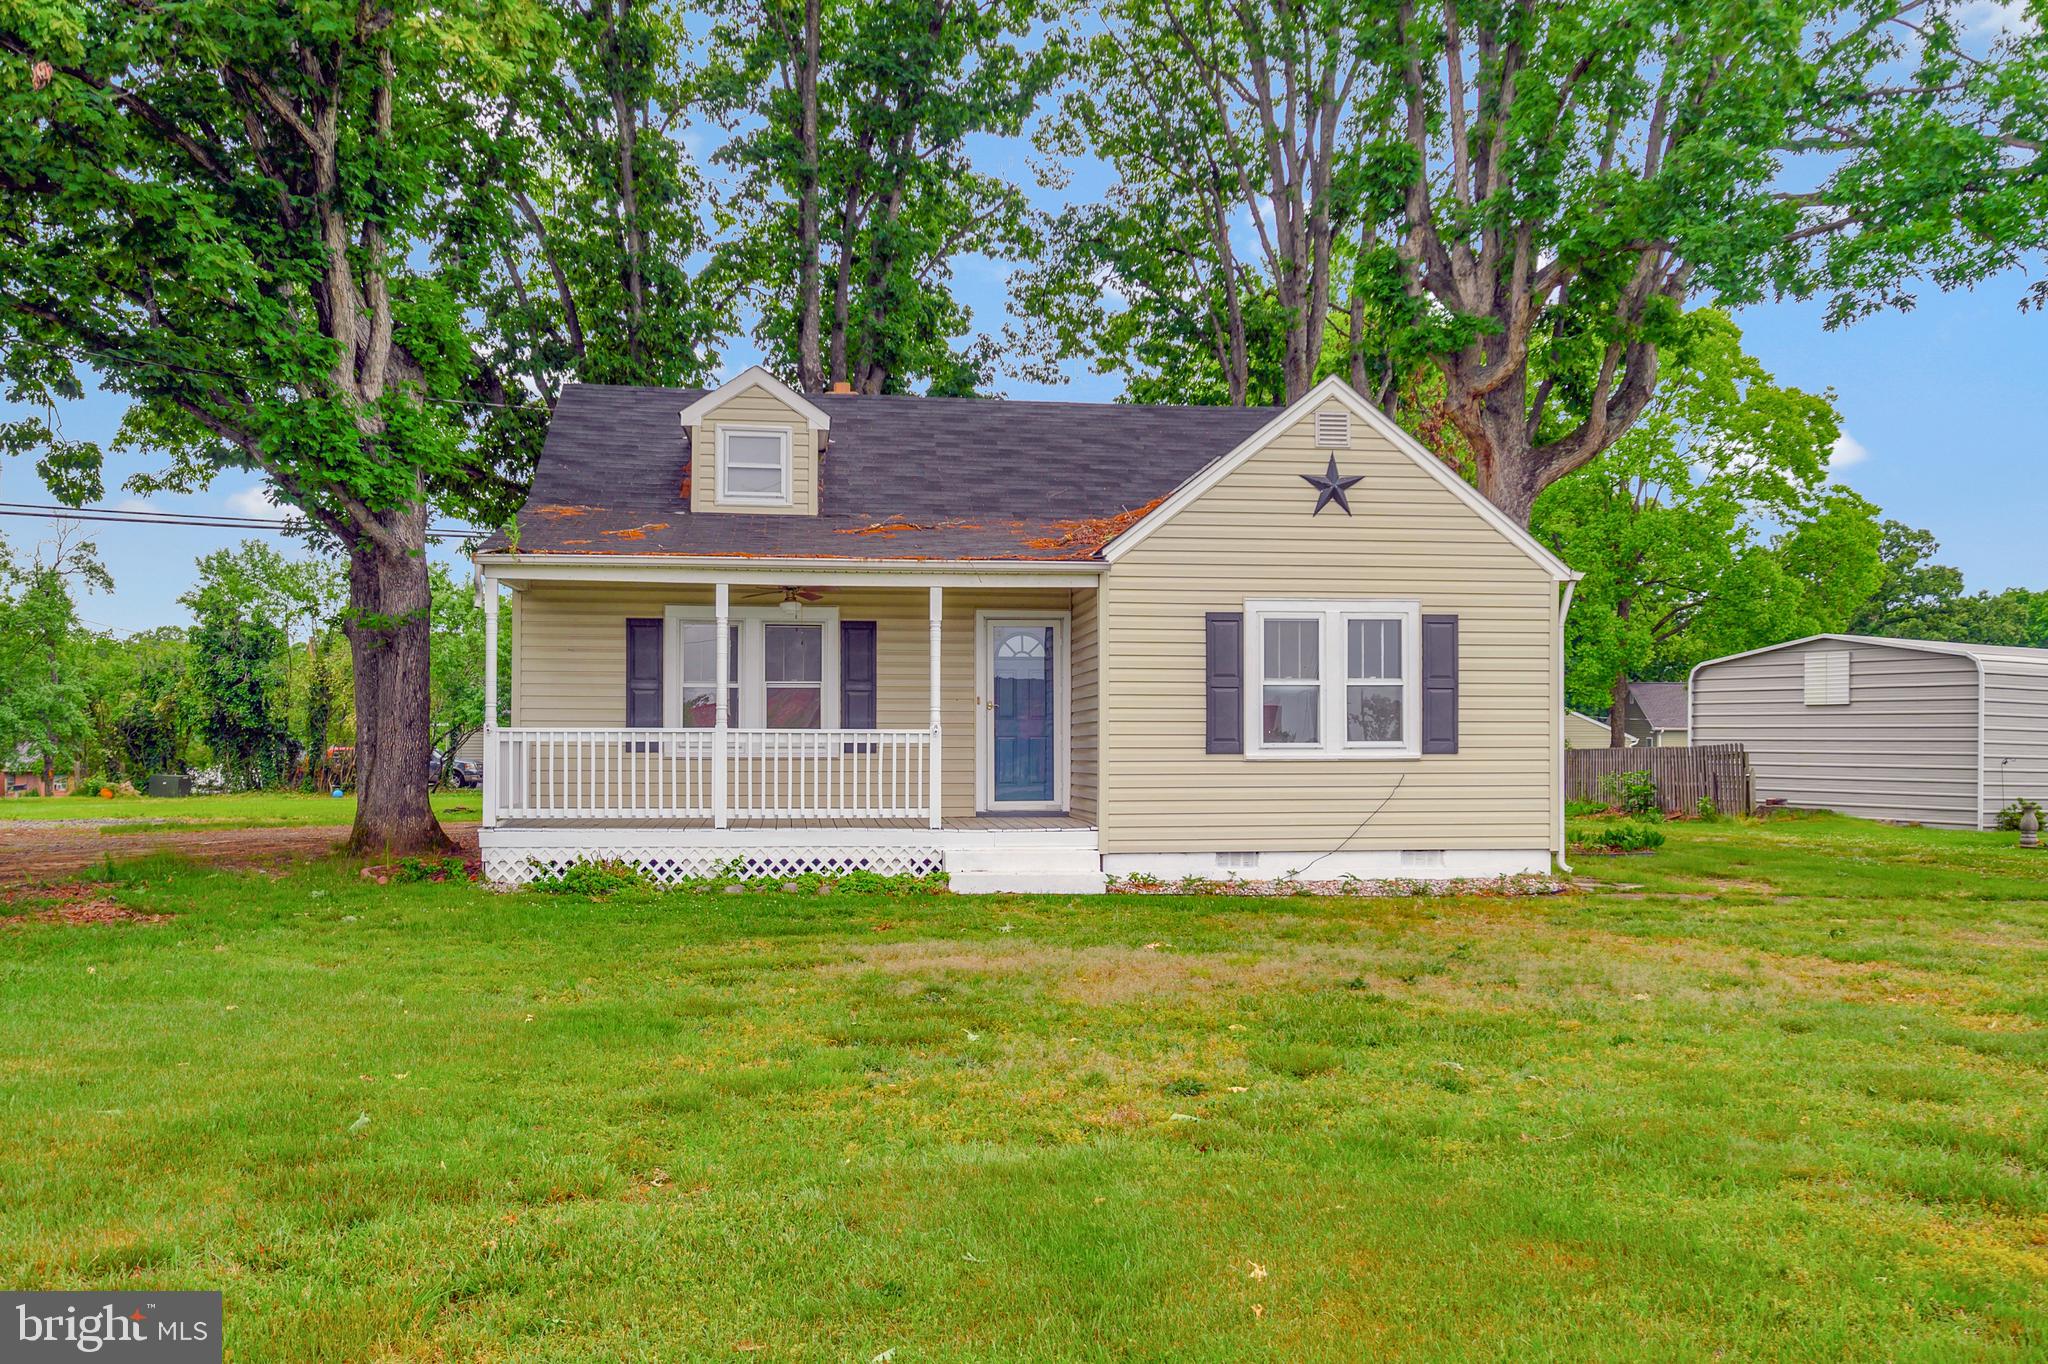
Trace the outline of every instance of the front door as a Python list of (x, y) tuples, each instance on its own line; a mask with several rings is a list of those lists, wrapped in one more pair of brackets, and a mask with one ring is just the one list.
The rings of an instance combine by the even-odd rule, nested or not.
[(1064, 691), (1066, 624), (1064, 617), (1004, 617), (984, 619), (980, 665), (983, 714), (980, 770), (983, 808), (991, 810), (1057, 810), (1063, 808), (1066, 722)]

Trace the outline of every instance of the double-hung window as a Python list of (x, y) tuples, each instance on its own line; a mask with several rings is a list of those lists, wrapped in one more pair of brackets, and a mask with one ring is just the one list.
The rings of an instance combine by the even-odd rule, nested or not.
[(791, 451), (792, 433), (786, 428), (719, 425), (717, 429), (717, 502), (726, 503), (787, 506), (792, 503)]
[(1247, 602), (1247, 752), (1268, 757), (1355, 758), (1411, 756), (1419, 752), (1420, 700), (1418, 678), (1420, 615), (1418, 603), (1389, 601), (1284, 600)]
[[(714, 621), (679, 621), (680, 649), (680, 702), (678, 724), (684, 728), (713, 728), (715, 723), (716, 661), (716, 626)], [(728, 725), (739, 724), (741, 671), (740, 626), (734, 624), (729, 627), (729, 663)]]
[[(819, 729), (839, 726), (839, 687), (826, 681), (838, 676), (839, 626), (836, 608), (806, 607), (804, 620), (793, 620), (775, 608), (734, 607), (729, 614), (728, 725), (736, 729)], [(707, 607), (670, 607), (667, 627), (676, 663), (670, 713), (679, 727), (709, 729), (715, 725), (716, 661), (716, 627)]]

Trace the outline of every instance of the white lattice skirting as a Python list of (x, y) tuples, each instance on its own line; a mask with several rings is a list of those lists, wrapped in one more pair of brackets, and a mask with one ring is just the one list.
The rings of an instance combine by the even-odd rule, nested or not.
[(1104, 887), (1095, 830), (927, 830), (908, 828), (829, 830), (746, 830), (498, 827), (481, 830), (480, 849), (485, 877), (498, 884), (517, 885), (558, 874), (579, 862), (612, 861), (632, 863), (660, 885), (714, 878), (784, 880), (810, 873), (832, 876), (860, 870), (891, 876), (948, 873), (954, 890), (964, 892), (1028, 891), (1045, 893), (1098, 892)]
[(688, 850), (621, 840), (588, 847), (486, 852), (482, 858), (486, 879), (503, 884), (519, 884), (556, 875), (578, 862), (613, 861), (632, 863), (654, 882), (666, 885), (695, 879), (720, 878), (785, 880), (808, 873), (836, 875), (862, 869), (882, 875), (926, 875), (945, 870), (945, 854), (939, 847), (823, 847), (741, 850), (728, 848)]

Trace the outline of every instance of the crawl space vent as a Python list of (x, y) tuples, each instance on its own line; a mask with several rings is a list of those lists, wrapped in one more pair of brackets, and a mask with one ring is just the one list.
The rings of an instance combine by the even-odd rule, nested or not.
[(1316, 418), (1316, 445), (1320, 448), (1348, 448), (1351, 441), (1351, 418), (1349, 412), (1340, 409), (1319, 411)]
[(1400, 857), (1400, 864), (1405, 869), (1442, 868), (1445, 864), (1445, 854), (1443, 850), (1403, 850)]
[(1251, 869), (1257, 865), (1257, 854), (1253, 852), (1217, 852), (1215, 856), (1216, 864), (1221, 869)]

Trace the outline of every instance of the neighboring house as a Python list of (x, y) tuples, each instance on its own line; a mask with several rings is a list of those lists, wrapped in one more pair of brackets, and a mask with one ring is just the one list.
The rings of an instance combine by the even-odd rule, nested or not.
[(2017, 798), (2048, 799), (2048, 650), (1824, 634), (1702, 663), (1692, 673), (1692, 725), (1697, 742), (1739, 742), (1748, 751), (1757, 797), (1873, 818), (1963, 829), (1991, 827), (1998, 810)]
[[(1607, 748), (1611, 746), (1610, 722), (1575, 711), (1567, 711), (1564, 718), (1566, 746), (1573, 749)], [(1625, 746), (1633, 746), (1638, 742), (1633, 735), (1625, 735)]]
[(490, 539), (476, 560), (486, 595), (513, 591), (511, 725), (488, 731), (482, 856), (489, 876), (513, 881), (584, 858), (630, 858), (664, 880), (744, 865), (751, 873), (948, 871), (955, 889), (1101, 890), (1106, 874), (1471, 876), (1546, 871), (1562, 846), (1562, 619), (1576, 575), (1344, 384), (1330, 379), (1288, 408), (1257, 410), (798, 393), (757, 367), (712, 392), (573, 386), (560, 399), (515, 536)]
[(1649, 682), (1630, 682), (1624, 731), (1636, 745), (1651, 747), (1683, 747), (1688, 745), (1687, 685), (1683, 683)]

